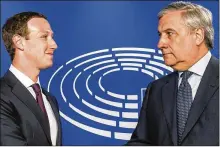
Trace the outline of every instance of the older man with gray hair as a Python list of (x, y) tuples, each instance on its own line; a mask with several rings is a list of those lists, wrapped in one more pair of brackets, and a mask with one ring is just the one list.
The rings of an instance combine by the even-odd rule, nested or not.
[(174, 72), (164, 77), (149, 84), (145, 96), (140, 114), (138, 124), (130, 140), (127, 145), (203, 145), (219, 145), (219, 60), (212, 56), (209, 50), (213, 48), (214, 32), (212, 24), (212, 15), (209, 10), (200, 5), (187, 2), (173, 2), (159, 12), (158, 16), (159, 20), (158, 29), (159, 38), (158, 47), (162, 52), (165, 64), (173, 68)]

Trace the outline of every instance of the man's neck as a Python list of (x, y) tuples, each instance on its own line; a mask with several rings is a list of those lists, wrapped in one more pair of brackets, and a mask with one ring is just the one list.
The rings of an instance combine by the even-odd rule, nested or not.
[(27, 76), (34, 82), (37, 82), (40, 72), (40, 70), (35, 68), (36, 67), (31, 66), (28, 62), (21, 62), (21, 61), (19, 62), (18, 60), (14, 59), (12, 63), (13, 66)]

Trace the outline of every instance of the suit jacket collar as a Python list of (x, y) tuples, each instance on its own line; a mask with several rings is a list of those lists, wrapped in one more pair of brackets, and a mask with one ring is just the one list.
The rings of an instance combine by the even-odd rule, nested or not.
[(182, 142), (184, 139), (190, 131), (199, 118), (202, 113), (207, 105), (209, 101), (212, 97), (214, 93), (215, 93), (219, 86), (219, 62), (216, 58), (212, 56), (210, 60), (202, 78), (200, 84), (196, 93), (195, 98), (192, 104), (186, 124), (185, 130), (182, 137)]
[(4, 77), (4, 79), (8, 85), (12, 88), (12, 93), (25, 104), (36, 117), (45, 133), (47, 137), (49, 143), (52, 144), (51, 142), (50, 135), (49, 125), (45, 117), (44, 117), (40, 108), (37, 104), (35, 100), (31, 94), (23, 84), (9, 71), (8, 70)]

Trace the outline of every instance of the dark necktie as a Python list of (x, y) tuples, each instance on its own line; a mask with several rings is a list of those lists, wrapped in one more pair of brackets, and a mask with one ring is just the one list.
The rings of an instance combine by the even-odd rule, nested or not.
[(183, 131), (184, 133), (185, 126), (188, 116), (189, 111), (192, 103), (192, 90), (190, 85), (188, 81), (188, 79), (192, 74), (192, 72), (188, 71), (184, 71), (186, 72), (183, 72), (181, 76), (182, 76), (182, 80), (178, 90), (177, 97), (177, 119), (178, 137), (178, 144), (180, 144), (182, 139)]
[(36, 95), (36, 99), (38, 104), (42, 111), (45, 115), (48, 120), (48, 118), (47, 114), (43, 100), (42, 94), (41, 91), (39, 84), (36, 83), (32, 85), (32, 87)]

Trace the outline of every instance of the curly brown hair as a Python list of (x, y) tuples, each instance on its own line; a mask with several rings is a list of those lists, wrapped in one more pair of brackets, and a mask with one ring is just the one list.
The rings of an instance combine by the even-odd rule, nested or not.
[(10, 56), (11, 60), (12, 61), (13, 61), (15, 53), (15, 51), (12, 39), (15, 34), (19, 35), (23, 37), (27, 37), (28, 33), (29, 35), (27, 24), (28, 21), (33, 18), (43, 18), (47, 20), (47, 17), (42, 14), (41, 14), (37, 12), (32, 12), (28, 11), (30, 12), (23, 12), (16, 14), (13, 16), (7, 19), (5, 24), (3, 25), (2, 30), (2, 36), (6, 49)]

